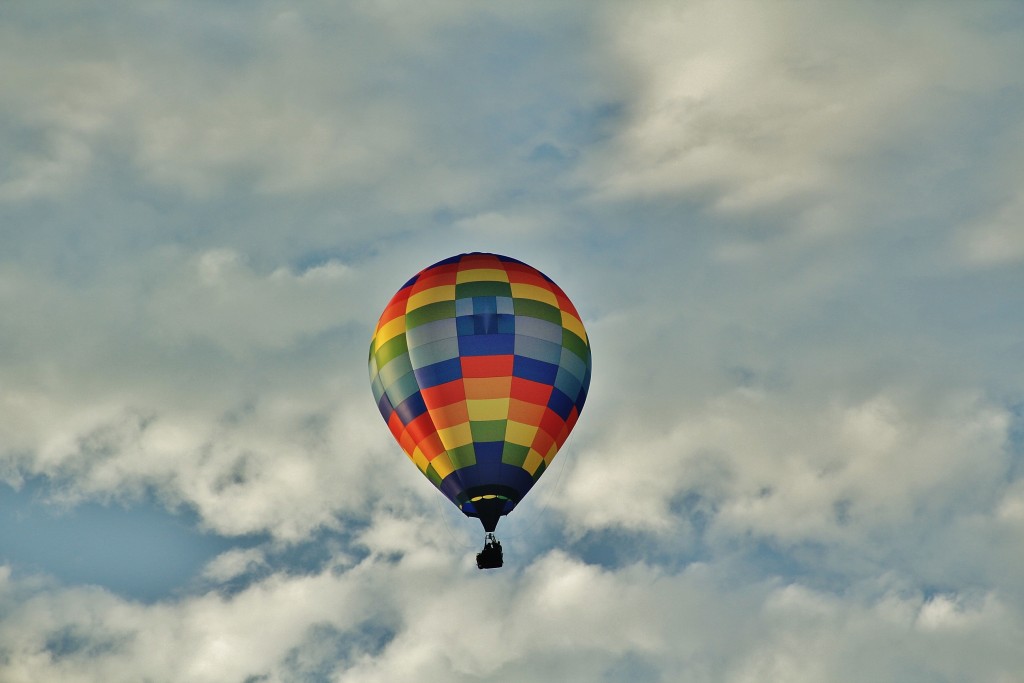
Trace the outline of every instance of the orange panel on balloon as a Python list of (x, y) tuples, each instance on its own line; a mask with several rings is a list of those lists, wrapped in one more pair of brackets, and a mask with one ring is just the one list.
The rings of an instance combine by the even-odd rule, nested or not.
[(436, 432), (430, 434), (422, 441), (418, 444), (428, 461), (432, 460), (440, 454), (446, 451)]
[(432, 410), (428, 412), (437, 430), (441, 430), (459, 425), (469, 421), (469, 415), (467, 406), (465, 402), (455, 403)]
[(512, 377), (492, 377), (490, 378), (467, 378), (463, 380), (465, 386), (466, 396), (467, 400), (478, 399), (485, 399), (506, 398), (510, 397)]
[(411, 457), (416, 446), (416, 441), (412, 435), (410, 434), (408, 430), (404, 430), (401, 434), (398, 440), (401, 447)]
[(509, 404), (509, 412), (508, 419), (525, 424), (532, 425), (538, 425), (542, 418), (545, 412), (545, 406), (512, 398)]

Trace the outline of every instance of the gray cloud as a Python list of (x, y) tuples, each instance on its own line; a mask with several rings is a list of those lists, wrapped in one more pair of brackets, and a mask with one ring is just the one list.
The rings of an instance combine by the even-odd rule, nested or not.
[(696, 564), (675, 575), (638, 564), (613, 574), (553, 552), (522, 572), (482, 580), (465, 561), (453, 566), (451, 556), (419, 543), (397, 562), (369, 559), (342, 572), (331, 571), (309, 576), (274, 576), (228, 599), (213, 594), (178, 604), (145, 606), (123, 602), (108, 594), (83, 589), (38, 595), (21, 606), (5, 623), (4, 653), (21, 668), (6, 665), (5, 676), (17, 681), (56, 675), (92, 681), (105, 674), (169, 680), (242, 680), (251, 675), (289, 681), (323, 662), (324, 648), (333, 653), (323, 679), (378, 682), (414, 672), (463, 680), (504, 680), (514, 675), (541, 681), (595, 679), (627, 670), (671, 670), (688, 680), (743, 681), (776, 676), (798, 681), (826, 680), (853, 681), (867, 674), (888, 679), (896, 672), (922, 682), (940, 674), (989, 681), (1012, 680), (1020, 664), (1015, 645), (1021, 634), (1021, 620), (994, 594), (918, 593), (884, 576), (854, 588), (842, 598), (793, 583), (763, 582), (736, 588), (722, 583), (728, 567)]

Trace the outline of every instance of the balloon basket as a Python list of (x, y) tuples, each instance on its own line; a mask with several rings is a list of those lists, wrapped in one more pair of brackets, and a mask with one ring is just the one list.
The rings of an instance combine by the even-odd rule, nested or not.
[(489, 569), (498, 568), (503, 565), (503, 557), (501, 545), (492, 532), (485, 535), (485, 544), (482, 550), (476, 557), (477, 565), (479, 569)]

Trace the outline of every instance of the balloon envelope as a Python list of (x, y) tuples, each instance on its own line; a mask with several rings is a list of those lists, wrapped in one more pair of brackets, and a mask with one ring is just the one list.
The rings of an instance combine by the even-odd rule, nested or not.
[(425, 476), (467, 516), (479, 517), (486, 531), (493, 531), (500, 516), (510, 513), (548, 467), (575, 424), (585, 403), (591, 375), (591, 351), (588, 337), (577, 310), (559, 287), (541, 272), (517, 260), (493, 253), (461, 254), (429, 266), (409, 280), (391, 299), (380, 319), (370, 345), (369, 370), (373, 394), (381, 414), (404, 451)]

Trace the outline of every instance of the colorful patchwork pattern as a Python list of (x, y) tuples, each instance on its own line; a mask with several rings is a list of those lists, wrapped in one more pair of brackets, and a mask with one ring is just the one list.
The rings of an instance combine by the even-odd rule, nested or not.
[(467, 515), (479, 517), (492, 531), (498, 515), (509, 514), (547, 468), (575, 424), (584, 405), (591, 376), (591, 353), (588, 338), (579, 314), (561, 289), (541, 272), (517, 260), (493, 254), (473, 253), (452, 257), (424, 269), (401, 288), (385, 308), (370, 346), (369, 371), (373, 394), (382, 415), (399, 444), (424, 475)]

